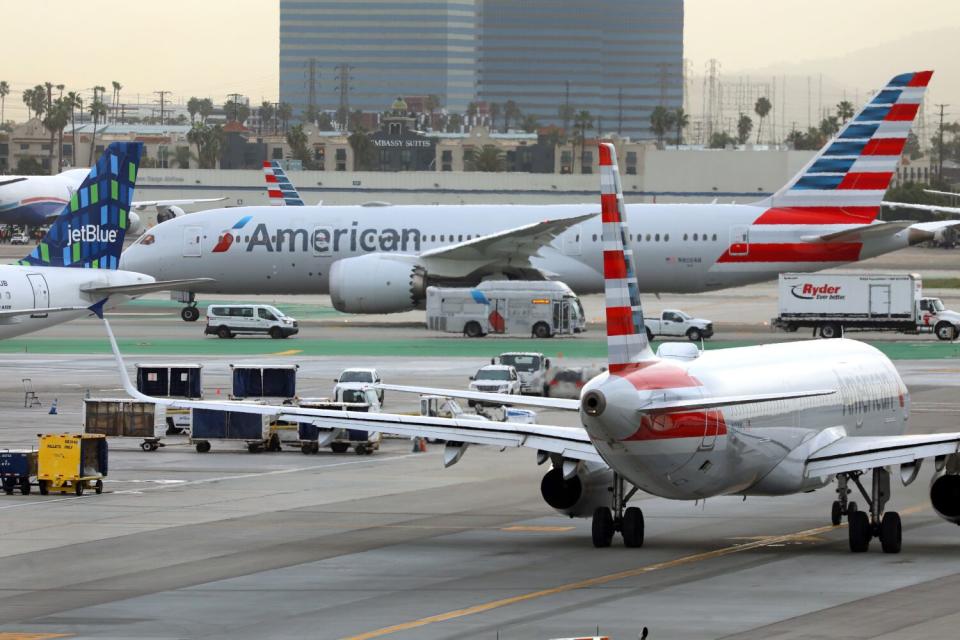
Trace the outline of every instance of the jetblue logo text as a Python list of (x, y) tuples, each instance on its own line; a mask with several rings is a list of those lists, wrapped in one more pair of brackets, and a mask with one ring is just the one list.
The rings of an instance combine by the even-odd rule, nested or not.
[(111, 243), (116, 241), (118, 237), (118, 231), (114, 229), (105, 229), (96, 225), (91, 224), (76, 228), (69, 227), (68, 232), (68, 238), (70, 243), (94, 242), (102, 242)]

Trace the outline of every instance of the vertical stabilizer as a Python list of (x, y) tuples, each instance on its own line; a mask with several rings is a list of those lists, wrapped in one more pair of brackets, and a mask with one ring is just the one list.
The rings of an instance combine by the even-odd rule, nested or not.
[(263, 169), (267, 185), (268, 195), (271, 205), (276, 206), (304, 206), (304, 202), (295, 188), (287, 177), (282, 167), (278, 161), (263, 161)]
[(633, 255), (627, 240), (629, 236), (625, 215), (625, 210), (615, 148), (611, 143), (599, 143), (599, 156), (601, 188), (602, 235), (608, 350), (608, 367), (612, 374), (628, 368), (630, 364), (653, 358), (644, 324)]
[(43, 240), (30, 254), (17, 263), (23, 265), (110, 269), (117, 269), (126, 231), (129, 225), (129, 212), (142, 150), (142, 142), (111, 143), (76, 191), (58, 218), (54, 220)]
[(884, 195), (892, 180), (915, 118), (922, 102), (933, 71), (920, 71), (896, 75), (855, 114), (841, 126), (839, 131), (791, 181), (772, 196), (758, 204), (786, 210), (787, 216), (780, 219), (789, 224), (791, 213), (822, 216), (824, 220), (835, 219), (837, 215), (859, 218), (858, 222), (870, 222), (878, 216)]

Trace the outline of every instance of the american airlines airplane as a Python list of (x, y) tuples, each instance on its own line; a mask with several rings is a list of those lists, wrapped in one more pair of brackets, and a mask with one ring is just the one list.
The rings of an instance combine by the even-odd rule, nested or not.
[[(67, 170), (53, 176), (0, 176), (0, 224), (35, 227), (46, 225), (62, 211), (89, 173), (86, 168)], [(183, 212), (178, 206), (222, 201), (226, 198), (210, 198), (212, 199), (161, 200), (132, 202), (127, 209), (127, 233), (136, 234), (141, 232), (139, 216), (135, 211), (141, 211), (149, 207), (155, 207), (159, 210), (173, 208), (174, 216)]]
[[(613, 144), (600, 143), (602, 248), (608, 343), (608, 370), (588, 382), (579, 400), (517, 396), (393, 385), (375, 385), (389, 390), (446, 394), (469, 399), (579, 411), (583, 428), (301, 408), (292, 406), (180, 400), (145, 396), (132, 386), (109, 323), (106, 327), (126, 391), (134, 398), (173, 407), (210, 409), (261, 414), (288, 421), (310, 422), (330, 431), (347, 428), (445, 440), (444, 465), (459, 462), (470, 443), (536, 449), (539, 463), (552, 462), (540, 485), (545, 502), (567, 516), (592, 518), (593, 545), (607, 548), (618, 531), (629, 548), (643, 545), (645, 523), (641, 509), (627, 504), (638, 490), (675, 500), (698, 500), (720, 495), (788, 495), (822, 488), (837, 480), (839, 499), (832, 504), (831, 519), (835, 526), (847, 516), (850, 551), (865, 552), (875, 536), (886, 553), (900, 552), (902, 528), (898, 513), (884, 510), (891, 494), (891, 473), (906, 485), (916, 479), (923, 461), (932, 457), (938, 474), (929, 491), (934, 509), (946, 520), (960, 523), (960, 433), (905, 435), (910, 409), (909, 393), (891, 361), (871, 345), (846, 339), (784, 343), (701, 352), (691, 343), (666, 343), (654, 354), (647, 339), (638, 287), (642, 274), (634, 261)], [(847, 495), (855, 489), (861, 493), (867, 506), (863, 511)]]
[[(427, 285), (471, 286), (483, 279), (558, 279), (582, 294), (603, 291), (601, 225), (595, 204), (535, 206), (501, 205), (248, 207), (205, 211), (162, 223), (150, 230), (123, 254), (122, 266), (163, 278), (210, 277), (217, 282), (189, 288), (191, 305), (182, 311), (185, 321), (199, 317), (194, 300), (196, 293), (263, 294), (330, 294), (335, 308), (348, 313), (390, 313), (423, 307)], [(932, 238), (937, 230), (960, 222), (881, 222), (877, 217), (932, 71), (901, 74), (891, 79), (789, 183), (772, 196), (751, 204), (637, 204), (626, 207), (633, 232), (627, 240), (643, 261), (639, 284), (642, 291), (686, 293), (720, 289), (773, 279), (782, 271), (815, 271), (873, 257)]]
[(129, 227), (129, 210), (142, 148), (141, 143), (112, 143), (75, 190), (44, 238), (33, 251), (16, 265), (0, 265), (0, 340), (38, 330), (91, 313), (102, 314), (106, 302), (119, 303), (133, 296), (187, 284), (183, 281), (159, 282), (149, 275), (117, 270), (125, 234)]

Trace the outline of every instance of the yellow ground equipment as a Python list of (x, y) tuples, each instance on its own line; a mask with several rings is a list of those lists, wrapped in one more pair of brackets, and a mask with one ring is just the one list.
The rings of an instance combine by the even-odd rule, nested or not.
[(97, 494), (102, 493), (103, 485), (102, 478), (107, 475), (108, 452), (107, 437), (101, 434), (47, 434), (40, 436), (40, 442), (38, 458), (38, 477), (40, 494), (45, 495), (52, 491), (63, 493), (71, 490), (78, 496), (82, 495), (85, 488), (93, 488)]

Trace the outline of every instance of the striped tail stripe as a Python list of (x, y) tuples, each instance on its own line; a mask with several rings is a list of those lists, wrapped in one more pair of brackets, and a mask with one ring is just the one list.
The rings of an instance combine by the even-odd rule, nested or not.
[(263, 169), (268, 189), (268, 195), (271, 205), (276, 206), (303, 206), (304, 203), (299, 194), (286, 175), (279, 162), (275, 161), (263, 161)]
[(608, 348), (608, 366), (611, 373), (622, 372), (634, 364), (653, 356), (644, 326), (633, 252), (625, 239), (629, 237), (615, 148), (611, 143), (599, 143), (599, 152), (603, 254)]

